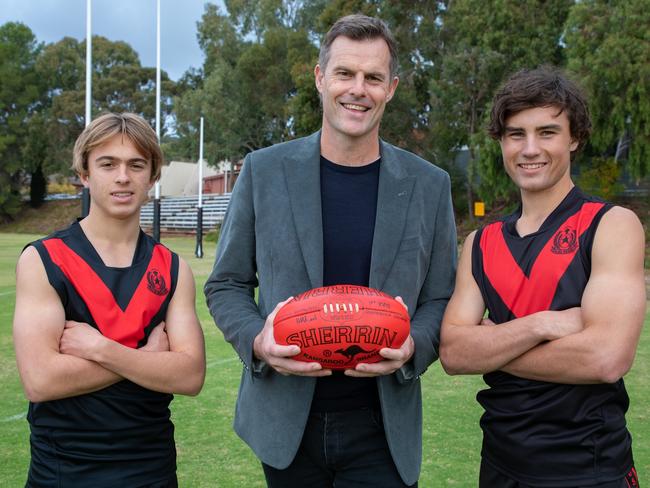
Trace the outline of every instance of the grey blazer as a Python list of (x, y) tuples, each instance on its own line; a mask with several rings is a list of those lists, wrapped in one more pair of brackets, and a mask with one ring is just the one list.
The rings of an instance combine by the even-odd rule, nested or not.
[[(249, 153), (236, 184), (222, 228), (214, 268), (204, 288), (210, 311), (226, 340), (232, 344), (244, 365), (236, 408), (234, 429), (264, 463), (283, 470), (291, 463), (299, 446), (307, 419), (316, 379), (281, 375), (253, 360), (253, 340), (263, 327), (265, 318), (281, 300), (323, 284), (323, 247), (320, 180), (320, 131), (307, 137)], [(457, 246), (448, 174), (417, 156), (380, 141), (381, 158), (376, 219), (371, 259), (370, 286), (404, 298), (411, 315), (411, 334), (415, 343), (415, 352), (411, 361), (395, 374), (376, 378), (389, 450), (406, 485), (414, 483), (419, 477), (422, 452), (422, 418), (420, 376), (438, 356), (439, 334), (442, 315), (453, 289)], [(259, 286), (258, 305), (255, 301), (255, 289)]]

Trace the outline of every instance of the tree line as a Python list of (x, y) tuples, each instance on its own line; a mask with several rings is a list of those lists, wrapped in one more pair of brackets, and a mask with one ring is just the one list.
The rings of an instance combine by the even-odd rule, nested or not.
[[(594, 126), (592, 140), (578, 161), (585, 184), (615, 182), (623, 170), (637, 181), (647, 177), (650, 146), (650, 14), (646, 0), (413, 0), (225, 0), (225, 12), (209, 2), (197, 27), (197, 40), (206, 57), (202, 67), (188, 70), (176, 83), (163, 73), (161, 118), (167, 122), (161, 136), (167, 159), (195, 160), (198, 154), (198, 125), (201, 115), (205, 120), (205, 159), (214, 164), (223, 159), (238, 160), (249, 151), (311, 133), (320, 127), (320, 102), (312, 80), (320, 39), (336, 19), (352, 12), (381, 17), (392, 29), (399, 45), (400, 85), (383, 118), (381, 136), (447, 169), (452, 175), (455, 206), (463, 214), (477, 197), (491, 205), (512, 201), (514, 189), (503, 171), (499, 147), (486, 136), (484, 128), (492, 97), (501, 82), (515, 70), (549, 64), (564, 68), (588, 93)], [(28, 26), (9, 22), (0, 28), (0, 217), (12, 217), (20, 206), (19, 191), (28, 175), (37, 201), (39, 197), (33, 186), (49, 174), (69, 172), (72, 144), (84, 125), (85, 42), (69, 38), (47, 45), (38, 42)], [(153, 123), (155, 112), (155, 69), (141, 66), (137, 53), (126, 43), (93, 37), (93, 116), (105, 110), (138, 112)], [(454, 162), (461, 150), (469, 160), (462, 170)]]

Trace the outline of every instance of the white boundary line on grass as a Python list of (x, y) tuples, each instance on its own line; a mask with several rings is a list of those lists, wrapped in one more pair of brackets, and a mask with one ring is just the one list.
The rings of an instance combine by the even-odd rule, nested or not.
[(0, 418), (0, 423), (4, 423), (22, 419), (26, 417), (27, 413), (28, 412), (25, 412), (14, 415), (1, 419)]
[(224, 364), (238, 360), (238, 357), (232, 357), (230, 358), (217, 360), (207, 363), (206, 368), (209, 368), (213, 366)]
[[(223, 359), (212, 361), (205, 366), (208, 368), (219, 365), (239, 360), (236, 356), (231, 358)], [(0, 419), (0, 423), (4, 423), (13, 421), (20, 420), (26, 417), (27, 412), (23, 412), (18, 414), (7, 417)]]
[(11, 294), (15, 294), (15, 290), (11, 291), (5, 292), (0, 293), (0, 296), (10, 295)]

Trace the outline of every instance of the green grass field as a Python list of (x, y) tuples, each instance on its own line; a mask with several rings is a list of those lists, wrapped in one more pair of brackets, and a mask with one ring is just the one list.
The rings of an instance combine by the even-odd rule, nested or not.
[[(179, 482), (181, 487), (264, 487), (261, 466), (244, 443), (235, 435), (231, 427), (241, 367), (232, 348), (226, 343), (210, 317), (202, 293), (202, 287), (211, 269), (214, 252), (214, 245), (206, 242), (204, 259), (194, 258), (194, 239), (187, 236), (162, 239), (189, 262), (194, 272), (197, 285), (197, 308), (206, 338), (208, 370), (205, 385), (198, 398), (177, 396), (172, 404), (173, 419), (176, 426)], [(436, 362), (422, 379), (424, 410), (424, 455), (420, 486), (424, 488), (448, 486), (469, 488), (477, 485), (481, 435), (478, 423), (481, 411), (475, 400), (475, 394), (484, 385), (480, 377), (448, 377)], [(28, 426), (25, 416), (27, 402), (23, 395), (16, 368), (11, 333), (15, 293), (14, 267), (19, 252), (26, 243), (39, 236), (0, 233), (0, 387), (2, 392), (0, 406), (0, 487), (15, 487), (24, 486), (29, 459)], [(647, 407), (650, 402), (650, 313), (646, 316), (645, 327), (633, 369), (625, 378), (632, 403), (627, 418), (634, 440), (636, 466), (642, 482), (650, 483), (650, 415)]]

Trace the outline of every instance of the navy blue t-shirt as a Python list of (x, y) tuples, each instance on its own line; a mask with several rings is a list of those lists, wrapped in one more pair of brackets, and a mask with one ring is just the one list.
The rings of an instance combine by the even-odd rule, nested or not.
[[(323, 285), (350, 284), (368, 286), (377, 203), (377, 197), (380, 163), (380, 158), (372, 163), (357, 167), (339, 165), (321, 157), (321, 186), (324, 264), (323, 269)], [(339, 372), (335, 372), (332, 376), (318, 379), (317, 385), (312, 405), (312, 411), (341, 411), (367, 407), (377, 407), (379, 403), (375, 378), (350, 378)]]

